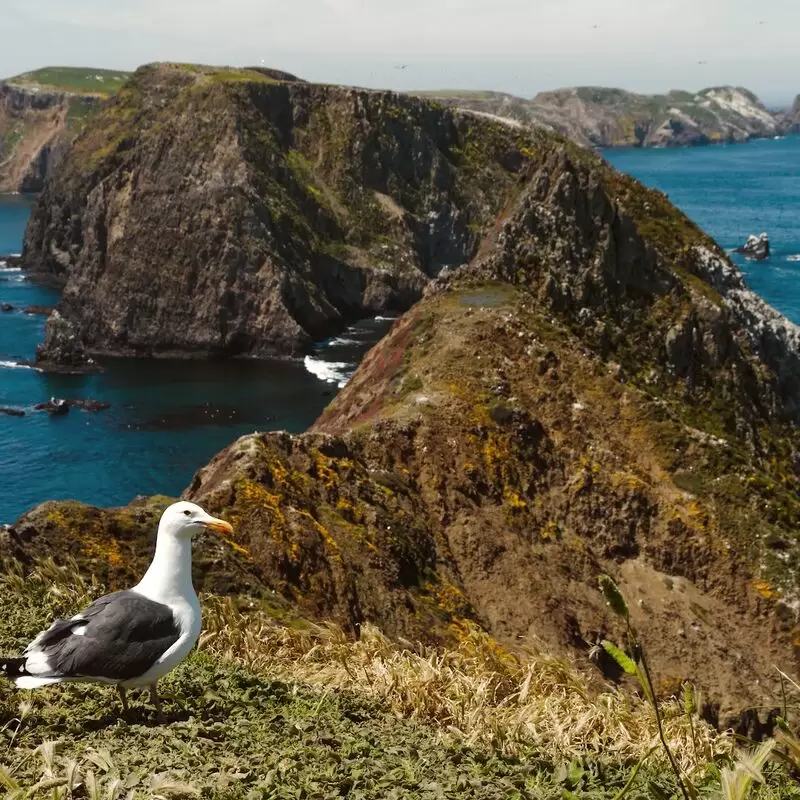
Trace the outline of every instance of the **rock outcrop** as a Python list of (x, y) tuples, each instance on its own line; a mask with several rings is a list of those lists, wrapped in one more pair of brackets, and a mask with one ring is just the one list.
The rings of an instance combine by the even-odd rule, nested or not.
[(46, 371), (67, 372), (79, 374), (98, 370), (95, 362), (87, 353), (72, 323), (66, 319), (55, 309), (48, 317), (45, 327), (45, 341), (36, 347), (36, 355), (35, 366)]
[(45, 176), (64, 153), (63, 143), (68, 144), (69, 138), (66, 134), (66, 94), (58, 92), (37, 92), (0, 82), (0, 192), (6, 193), (41, 190)]
[(750, 235), (744, 245), (737, 248), (735, 252), (743, 255), (750, 260), (762, 261), (768, 259), (770, 255), (770, 244), (768, 235), (763, 233), (758, 236), (754, 235)]
[(791, 109), (784, 113), (779, 115), (779, 124), (782, 133), (800, 133), (800, 94), (795, 99)]
[[(513, 197), (528, 159), (513, 127), (493, 122), (477, 125), (470, 119), (407, 96), (274, 79), (260, 71), (155, 65), (142, 68), (86, 129), (48, 183), (32, 215), (25, 237), (25, 266), (65, 285), (58, 311), (89, 355), (263, 356), (304, 354), (316, 339), (331, 334), (357, 318), (410, 306), (439, 271), (468, 261), (506, 203)], [(41, 356), (51, 361), (59, 356), (47, 342)]]
[(69, 411), (70, 407), (65, 400), (53, 397), (51, 397), (47, 402), (36, 404), (34, 409), (38, 411), (43, 411), (52, 416), (65, 416)]
[(47, 178), (69, 149), (71, 142), (83, 127), (89, 117), (99, 106), (103, 99), (118, 88), (126, 73), (69, 68), (46, 68), (0, 82), (0, 193), (11, 192), (33, 193), (41, 191)]
[[(495, 223), (479, 229), (472, 258), (427, 283), (423, 299), (399, 319), (308, 434), (255, 434), (239, 439), (198, 472), (185, 495), (231, 520), (251, 579), (304, 616), (336, 619), (356, 636), (363, 622), (375, 622), (392, 635), (438, 641), (460, 636), (466, 620), (476, 621), (509, 646), (543, 640), (549, 648), (589, 659), (598, 641), (622, 635), (597, 588), (598, 574), (609, 573), (623, 586), (663, 695), (672, 695), (687, 680), (701, 687), (708, 719), (748, 734), (768, 723), (770, 708), (780, 703), (775, 668), (797, 669), (800, 490), (800, 331), (748, 290), (740, 272), (716, 245), (657, 192), (646, 189), (590, 153), (544, 131), (523, 130), (425, 107), (399, 105), (458, 142), (442, 149), (438, 174), (458, 183), (459, 169), (468, 165), (479, 174), (503, 164), (481, 196)], [(131, 539), (117, 512), (50, 503), (16, 524), (28, 555), (38, 542), (71, 542), (71, 553), (87, 564), (105, 537)], [(342, 93), (348, 109), (382, 101), (384, 117), (400, 116), (389, 97), (308, 86), (311, 119)], [(411, 163), (423, 164), (423, 133), (412, 135)], [(74, 537), (91, 517), (91, 538), (85, 546)], [(94, 208), (121, 179), (115, 178), (88, 204)], [(269, 88), (291, 99), (297, 87)], [(463, 219), (461, 207), (453, 203), (449, 219)], [(384, 194), (400, 205), (394, 182)], [(374, 174), (354, 159), (362, 180)], [(71, 281), (80, 259), (66, 266)]]
[(751, 91), (738, 87), (721, 87), (706, 89), (696, 93), (673, 91), (665, 95), (642, 95), (622, 90), (597, 87), (579, 87), (541, 93), (530, 100), (494, 92), (427, 93), (437, 101), (555, 130), (588, 147), (603, 148), (624, 146), (669, 147), (743, 141), (776, 135), (780, 129), (779, 121)]
[[(98, 509), (75, 502), (44, 503), (23, 516), (7, 532), (12, 548), (2, 551), (4, 557), (12, 557), (28, 565), (36, 558), (52, 554), (58, 560), (74, 557), (108, 587), (115, 589), (129, 588), (139, 578), (148, 565), (160, 514), (175, 498), (156, 496), (148, 498), (137, 498), (126, 507), (117, 509)], [(202, 536), (193, 558), (194, 583), (198, 589), (223, 594), (247, 592), (254, 597), (266, 591), (248, 559), (217, 536)]]
[(54, 311), (54, 307), (50, 306), (36, 305), (30, 305), (23, 310), (26, 315), (35, 315), (48, 316)]

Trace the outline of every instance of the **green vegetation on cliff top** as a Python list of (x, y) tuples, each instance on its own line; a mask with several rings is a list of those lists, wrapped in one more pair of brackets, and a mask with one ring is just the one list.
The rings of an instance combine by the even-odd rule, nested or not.
[(6, 83), (22, 86), (38, 87), (42, 89), (84, 94), (93, 94), (107, 96), (117, 92), (130, 76), (129, 72), (82, 67), (47, 67), (25, 73), (6, 79)]

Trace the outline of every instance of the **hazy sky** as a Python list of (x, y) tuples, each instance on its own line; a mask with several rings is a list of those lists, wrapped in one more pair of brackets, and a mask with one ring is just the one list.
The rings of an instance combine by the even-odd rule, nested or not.
[(168, 60), (240, 65), (264, 63), (285, 69), (311, 80), (400, 89), (451, 88), (496, 89), (529, 96), (540, 90), (579, 84), (607, 85), (648, 92), (677, 88), (694, 89), (726, 83), (744, 85), (756, 91), (768, 104), (787, 103), (800, 91), (799, 0), (557, 0), (0, 0), (0, 77), (47, 65), (73, 65), (131, 69), (149, 61)]

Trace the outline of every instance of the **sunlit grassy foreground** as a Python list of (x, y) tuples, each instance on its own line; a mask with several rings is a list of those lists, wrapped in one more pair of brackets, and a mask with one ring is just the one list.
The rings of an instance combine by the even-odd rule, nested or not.
[[(354, 643), (333, 626), (280, 627), (260, 611), (241, 613), (231, 601), (207, 596), (204, 603), (205, 631), (198, 651), (163, 683), (170, 725), (156, 726), (151, 708), (137, 702), (138, 723), (121, 721), (113, 690), (96, 686), (67, 686), (23, 694), (4, 682), (0, 688), (0, 782), (9, 797), (152, 798), (195, 794), (211, 798), (464, 798), (636, 797), (671, 796), (678, 790), (660, 750), (653, 713), (647, 705), (612, 689), (598, 695), (574, 667), (535, 651), (517, 659), (477, 630), (465, 630), (457, 650), (437, 651), (392, 642), (367, 625)], [(716, 733), (676, 703), (665, 707), (667, 739), (678, 760), (706, 796), (745, 797), (738, 789), (755, 787), (762, 797), (800, 797), (778, 766), (766, 766), (764, 786), (757, 763), (727, 774), (737, 756), (732, 737)], [(25, 578), (14, 570), (0, 579), (0, 606), (3, 610), (0, 652), (14, 652), (54, 616), (72, 613), (103, 590), (79, 578), (76, 569), (60, 569), (47, 562)], [(636, 765), (650, 753), (622, 795)]]

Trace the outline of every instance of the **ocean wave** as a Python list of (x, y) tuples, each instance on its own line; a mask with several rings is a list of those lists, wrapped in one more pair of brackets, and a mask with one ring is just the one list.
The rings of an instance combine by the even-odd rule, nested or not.
[(353, 370), (353, 365), (347, 362), (330, 362), (319, 359), (312, 356), (306, 356), (304, 360), (305, 369), (320, 380), (330, 383), (335, 383), (341, 388), (348, 382)]
[(0, 260), (0, 272), (5, 273), (13, 272), (18, 273), (22, 271), (20, 267), (8, 267), (6, 261)]
[(37, 371), (41, 371), (40, 369), (26, 364), (22, 364), (15, 361), (0, 360), (0, 368), (7, 368), (28, 369)]
[(800, 254), (795, 254), (797, 255), (793, 255), (787, 256), (786, 260), (790, 262), (800, 262)]
[(399, 318), (397, 317), (399, 316), (383, 316), (379, 315), (372, 318), (372, 319), (376, 321), (393, 321)]
[(361, 344), (363, 343), (354, 338), (344, 337), (336, 337), (325, 342), (323, 346), (328, 347), (336, 346), (355, 345)]

